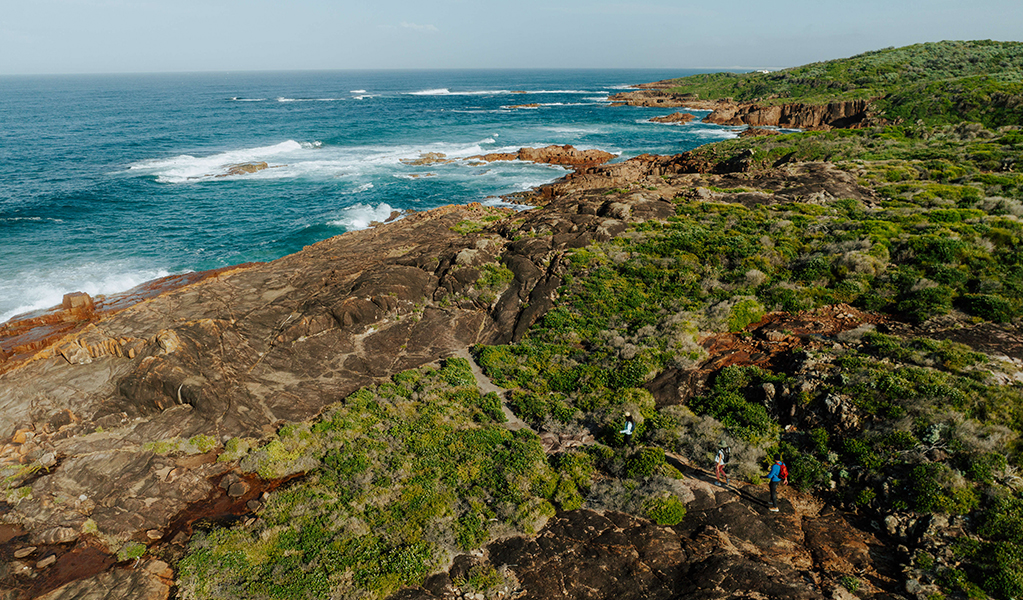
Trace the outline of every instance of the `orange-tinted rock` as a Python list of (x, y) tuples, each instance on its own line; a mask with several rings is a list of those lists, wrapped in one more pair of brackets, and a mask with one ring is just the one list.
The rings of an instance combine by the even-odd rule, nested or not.
[(830, 103), (825, 105), (810, 105), (798, 103), (768, 106), (763, 106), (756, 104), (740, 104), (718, 108), (704, 119), (704, 122), (726, 125), (773, 126), (802, 129), (846, 128), (856, 126), (868, 118), (867, 109), (869, 102), (865, 100), (857, 100)]
[(398, 159), (404, 164), (412, 166), (417, 166), (437, 164), (445, 164), (453, 162), (453, 160), (447, 158), (446, 153), (428, 152), (426, 153), (422, 153), (419, 158), (413, 159)]
[(250, 163), (243, 163), (230, 165), (226, 173), (216, 176), (219, 177), (234, 176), (254, 173), (266, 169), (270, 167), (267, 162), (252, 162)]
[(654, 117), (649, 120), (652, 122), (661, 123), (684, 124), (693, 121), (696, 117), (692, 114), (680, 112), (676, 112), (666, 116)]

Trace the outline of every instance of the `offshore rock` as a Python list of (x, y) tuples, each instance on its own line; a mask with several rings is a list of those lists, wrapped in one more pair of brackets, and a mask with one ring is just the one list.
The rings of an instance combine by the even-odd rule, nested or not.
[(219, 178), (230, 176), (236, 176), (254, 173), (269, 168), (268, 162), (251, 162), (249, 163), (244, 163), (228, 165), (226, 173), (217, 175), (215, 176)]
[(660, 123), (671, 123), (684, 124), (693, 121), (696, 117), (689, 113), (677, 112), (669, 115), (656, 117), (649, 119), (651, 122)]
[(480, 160), (488, 162), (518, 160), (546, 164), (581, 167), (593, 166), (605, 163), (616, 156), (607, 152), (595, 149), (585, 150), (579, 150), (570, 145), (551, 145), (544, 148), (522, 148), (516, 153), (495, 153), (470, 157), (465, 160)]

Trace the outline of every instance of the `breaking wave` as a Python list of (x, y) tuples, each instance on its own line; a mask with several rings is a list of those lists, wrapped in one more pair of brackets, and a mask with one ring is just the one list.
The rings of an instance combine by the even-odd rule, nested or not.
[(335, 220), (328, 221), (327, 224), (333, 226), (342, 227), (347, 231), (367, 229), (375, 222), (381, 223), (387, 220), (395, 210), (388, 203), (381, 203), (375, 206), (360, 203), (347, 208), (343, 210), (341, 215)]
[(156, 267), (140, 267), (127, 260), (109, 263), (90, 262), (75, 266), (55, 267), (39, 271), (18, 273), (9, 279), (0, 279), (0, 299), (12, 299), (0, 301), (0, 324), (14, 317), (29, 312), (50, 308), (61, 304), (64, 294), (79, 291), (87, 293), (92, 296), (105, 295), (126, 291), (145, 282), (172, 274), (168, 270)]

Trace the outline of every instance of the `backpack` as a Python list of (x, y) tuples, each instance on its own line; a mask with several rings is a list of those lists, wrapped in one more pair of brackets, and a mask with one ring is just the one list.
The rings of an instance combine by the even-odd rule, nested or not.
[(780, 465), (779, 476), (782, 480), (784, 480), (788, 478), (788, 471), (787, 467), (783, 461)]
[(723, 459), (723, 463), (726, 464), (730, 461), (731, 454), (731, 450), (730, 447), (726, 447), (722, 449)]

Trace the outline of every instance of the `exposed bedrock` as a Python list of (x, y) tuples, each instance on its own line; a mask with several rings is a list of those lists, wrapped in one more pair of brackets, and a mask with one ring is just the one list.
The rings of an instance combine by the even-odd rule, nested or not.
[(702, 100), (694, 94), (672, 92), (661, 89), (645, 89), (612, 95), (609, 99), (616, 105), (623, 106), (664, 107), (683, 107), (692, 109), (713, 111), (703, 121), (709, 123), (735, 126), (746, 125), (759, 127), (768, 126), (803, 129), (823, 129), (856, 127), (870, 120), (870, 100), (841, 101), (817, 105), (794, 103), (774, 105), (763, 105), (758, 103), (735, 102), (730, 98), (714, 100)]
[(458, 597), (455, 583), (466, 578), (472, 567), (483, 564), (514, 575), (508, 584), (507, 596), (524, 599), (565, 600), (576, 598), (616, 598), (622, 600), (689, 598), (715, 599), (736, 598), (775, 598), (810, 599), (847, 597), (840, 584), (841, 576), (855, 574), (866, 581), (864, 594), (878, 598), (888, 597), (883, 590), (894, 588), (890, 567), (895, 564), (893, 553), (876, 538), (851, 526), (842, 516), (811, 503), (787, 489), (782, 490), (781, 513), (770, 513), (762, 500), (766, 487), (742, 486), (735, 493), (698, 478), (685, 479), (689, 515), (680, 525), (668, 528), (623, 513), (581, 510), (559, 513), (534, 539), (514, 538), (490, 544), (481, 555), (458, 557), (450, 571), (433, 576), (421, 587), (402, 590), (390, 600), (429, 600)]
[[(245, 511), (270, 482), (240, 482), (236, 464), (224, 453), (231, 438), (260, 438), (285, 422), (309, 419), (362, 386), (460, 352), (475, 344), (516, 341), (555, 304), (568, 267), (565, 252), (623, 235), (631, 223), (674, 217), (678, 196), (754, 205), (773, 202), (822, 202), (834, 197), (872, 199), (852, 175), (822, 164), (788, 164), (764, 172), (708, 174), (708, 167), (685, 154), (672, 157), (643, 156), (619, 163), (582, 168), (531, 196), (544, 206), (523, 212), (474, 205), (442, 207), (377, 227), (328, 239), (274, 262), (239, 266), (192, 279), (110, 306), (110, 299), (69, 298), (71, 308), (0, 328), (0, 345), (12, 351), (6, 332), (17, 338), (19, 350), (0, 376), (0, 465), (10, 493), (0, 500), (0, 565), (19, 552), (57, 561), (46, 570), (41, 560), (18, 562), (18, 569), (0, 572), (0, 587), (44, 593), (79, 594), (76, 580), (50, 576), (84, 556), (98, 555), (97, 571), (79, 573), (99, 589), (120, 589), (122, 573), (104, 575), (114, 553), (129, 542), (177, 546), (188, 540), (187, 529), (173, 525), (198, 508), (221, 503), (236, 488), (232, 509)], [(605, 517), (608, 539), (648, 532), (674, 539), (663, 552), (679, 547), (689, 556), (700, 535), (675, 533), (624, 517)], [(677, 577), (713, 572), (728, 580), (736, 569), (759, 568), (753, 559), (723, 566), (688, 559), (686, 571), (672, 570), (664, 589), (680, 590)], [(698, 386), (700, 373), (666, 372), (653, 391), (661, 403), (679, 402), (690, 384)], [(122, 589), (161, 585), (161, 577), (132, 575)], [(614, 543), (599, 552), (640, 552)], [(566, 572), (589, 578), (590, 573), (564, 564)], [(616, 594), (615, 584), (609, 582), (598, 595)], [(45, 337), (33, 338), (33, 327), (49, 328)], [(635, 569), (662, 569), (639, 560)], [(565, 575), (566, 586), (587, 585)], [(540, 569), (520, 577), (545, 578)]]
[[(53, 341), (0, 376), (0, 465), (15, 491), (0, 507), (2, 522), (13, 528), (0, 545), (0, 557), (35, 544), (63, 557), (79, 548), (102, 548), (112, 553), (128, 542), (168, 543), (169, 525), (190, 507), (219, 498), (216, 482), (235, 469), (233, 462), (216, 460), (230, 438), (258, 438), (287, 422), (309, 419), (362, 386), (459, 352), (474, 344), (516, 340), (554, 305), (565, 268), (564, 251), (614, 237), (637, 219), (674, 214), (670, 202), (654, 198), (615, 199), (574, 195), (524, 213), (476, 205), (443, 207), (368, 230), (331, 238), (271, 263), (247, 265), (147, 299), (115, 313), (92, 312), (68, 335)], [(483, 218), (502, 219), (485, 229)], [(483, 278), (487, 273), (504, 272), (509, 276)]]
[(854, 127), (868, 118), (867, 110), (869, 103), (865, 100), (835, 102), (823, 105), (810, 105), (798, 103), (768, 106), (753, 104), (743, 104), (717, 108), (711, 114), (704, 118), (704, 122), (725, 125), (774, 126), (800, 129), (845, 128)]

